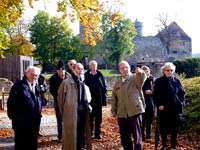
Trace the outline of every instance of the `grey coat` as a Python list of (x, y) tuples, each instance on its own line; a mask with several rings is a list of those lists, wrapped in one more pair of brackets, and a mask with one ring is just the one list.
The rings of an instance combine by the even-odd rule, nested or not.
[[(63, 121), (63, 125), (62, 142), (62, 150), (76, 150), (77, 134), (77, 119), (78, 99), (78, 92), (77, 85), (71, 76), (64, 80), (63, 81), (60, 86), (58, 92), (58, 96), (57, 98), (59, 106)], [(86, 135), (85, 133), (87, 149), (88, 150), (92, 149), (91, 142), (91, 135), (89, 125), (89, 117), (87, 117), (86, 126)]]

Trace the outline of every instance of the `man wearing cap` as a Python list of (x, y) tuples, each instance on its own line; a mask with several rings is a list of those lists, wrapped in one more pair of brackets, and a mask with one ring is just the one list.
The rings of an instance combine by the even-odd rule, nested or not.
[(57, 92), (62, 81), (68, 77), (68, 73), (65, 70), (65, 66), (64, 62), (60, 61), (59, 60), (57, 67), (57, 72), (50, 77), (50, 92), (52, 95), (54, 99), (54, 106), (56, 114), (57, 123), (58, 139), (60, 142), (62, 139), (62, 118), (60, 113), (58, 104), (57, 99), (58, 94)]

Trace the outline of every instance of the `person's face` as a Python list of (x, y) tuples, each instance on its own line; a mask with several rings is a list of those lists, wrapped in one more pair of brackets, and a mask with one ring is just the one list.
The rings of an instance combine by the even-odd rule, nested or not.
[(73, 60), (69, 62), (69, 69), (72, 71), (74, 71), (76, 62)]
[(130, 66), (128, 64), (124, 63), (123, 63), (121, 64), (120, 64), (119, 68), (120, 74), (121, 72), (122, 77), (127, 77), (130, 73)]
[(174, 71), (171, 67), (167, 67), (165, 68), (164, 69), (164, 73), (166, 77), (171, 77), (173, 75), (173, 71)]
[(33, 69), (32, 69), (27, 72), (25, 74), (26, 77), (29, 82), (32, 83), (36, 82), (39, 76), (39, 74)]
[(75, 71), (78, 78), (82, 78), (84, 75), (84, 68), (82, 64), (77, 64), (75, 68)]
[(62, 80), (65, 76), (65, 70), (59, 69), (61, 70), (57, 70), (58, 75)]
[(92, 71), (96, 71), (97, 69), (97, 64), (96, 63), (92, 63), (90, 66), (90, 70)]
[(147, 76), (151, 75), (150, 74), (150, 69), (145, 69), (144, 71)]

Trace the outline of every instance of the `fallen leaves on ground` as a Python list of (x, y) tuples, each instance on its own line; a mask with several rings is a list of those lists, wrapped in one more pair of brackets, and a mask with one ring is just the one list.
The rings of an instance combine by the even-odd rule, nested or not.
[[(120, 136), (118, 130), (117, 120), (113, 117), (111, 116), (110, 111), (110, 105), (103, 107), (103, 117), (102, 132), (103, 138), (99, 140), (95, 139), (92, 140), (93, 150), (119, 150), (121, 147), (120, 140)], [(38, 143), (39, 143), (38, 147), (43, 150), (47, 150), (51, 149), (54, 150), (61, 149), (61, 145), (62, 144), (57, 141), (56, 136), (41, 136), (43, 137), (39, 137)], [(177, 150), (197, 150), (199, 149), (194, 147), (200, 144), (193, 141), (189, 141), (186, 134), (180, 134), (178, 138), (177, 146)], [(143, 144), (143, 150), (153, 150), (155, 149), (154, 144), (154, 138), (150, 139), (147, 139)], [(8, 138), (13, 137), (13, 130), (11, 129), (0, 129), (0, 138)], [(55, 113), (53, 108), (44, 108), (42, 112), (42, 114), (49, 115), (55, 114)], [(158, 149), (162, 148), (161, 147), (161, 144), (159, 144)], [(168, 146), (170, 146), (169, 142), (170, 140), (169, 138), (168, 140)]]

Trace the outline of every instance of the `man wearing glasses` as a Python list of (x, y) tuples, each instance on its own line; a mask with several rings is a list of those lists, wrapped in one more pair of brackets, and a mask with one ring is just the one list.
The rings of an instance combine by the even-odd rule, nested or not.
[(8, 116), (12, 121), (12, 127), (14, 131), (15, 137), (15, 150), (37, 150), (38, 127), (41, 118), (42, 102), (40, 92), (40, 88), (37, 82), (40, 72), (40, 68), (33, 66), (29, 66), (26, 70), (23, 79), (15, 83), (11, 89), (7, 103), (8, 115)]
[(75, 68), (76, 62), (77, 64), (76, 60), (72, 59), (68, 61), (68, 71), (66, 71), (70, 74), (72, 74)]

